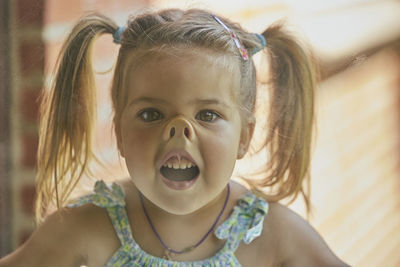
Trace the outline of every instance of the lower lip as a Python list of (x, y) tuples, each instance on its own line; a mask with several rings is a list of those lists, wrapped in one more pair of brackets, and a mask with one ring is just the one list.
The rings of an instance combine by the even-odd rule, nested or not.
[(192, 180), (186, 181), (173, 181), (166, 178), (160, 173), (161, 179), (169, 188), (176, 190), (185, 190), (191, 187), (196, 181), (199, 175), (198, 175), (194, 178)]

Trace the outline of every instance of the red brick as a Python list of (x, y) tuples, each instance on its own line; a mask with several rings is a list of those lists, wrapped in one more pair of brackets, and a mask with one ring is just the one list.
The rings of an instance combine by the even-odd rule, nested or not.
[(36, 195), (35, 185), (33, 184), (26, 184), (28, 185), (24, 185), (20, 188), (21, 210), (23, 212), (27, 215), (33, 215), (34, 213), (34, 203)]
[(30, 74), (34, 71), (41, 73), (43, 73), (44, 63), (44, 46), (41, 40), (39, 39), (34, 41), (22, 41), (22, 42), (19, 48), (19, 52), (20, 64), (21, 74), (24, 75)]
[(41, 25), (43, 22), (44, 0), (18, 0), (17, 3), (17, 14), (18, 22), (23, 25), (32, 24)]
[(26, 134), (21, 137), (22, 154), (21, 163), (23, 167), (28, 168), (35, 168), (36, 164), (36, 155), (38, 147), (38, 136), (30, 134)]
[(29, 88), (31, 89), (26, 89), (22, 90), (19, 101), (20, 103), (20, 108), (21, 116), (23, 121), (32, 122), (37, 122), (38, 120), (39, 106), (38, 100), (39, 94), (39, 89), (33, 89)]

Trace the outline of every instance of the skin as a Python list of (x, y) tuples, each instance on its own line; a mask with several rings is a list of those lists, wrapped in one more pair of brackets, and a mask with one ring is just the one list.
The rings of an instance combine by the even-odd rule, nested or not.
[[(177, 215), (183, 215), (195, 212), (211, 203), (221, 195), (231, 177), (236, 160), (244, 155), (240, 152), (247, 146), (251, 136), (251, 128), (247, 125), (242, 128), (242, 121), (232, 92), (237, 87), (234, 73), (230, 73), (218, 63), (213, 65), (217, 60), (203, 54), (202, 56), (185, 55), (177, 59), (167, 55), (151, 59), (132, 73), (129, 84), (128, 103), (123, 112), (118, 139), (119, 147), (133, 182), (140, 192), (154, 205), (149, 204), (154, 210), (158, 208), (166, 212)], [(160, 178), (160, 167), (166, 154), (177, 149), (187, 151), (194, 159), (200, 171), (199, 177), (192, 187), (185, 190), (177, 190), (167, 187)], [(171, 128), (175, 129), (175, 134), (170, 136)]]
[[(230, 72), (210, 53), (198, 53), (192, 58), (190, 51), (183, 51), (186, 61), (168, 57), (148, 62), (132, 72), (129, 84), (128, 104), (122, 114), (121, 123), (117, 136), (118, 144), (131, 176), (120, 183), (126, 194), (126, 209), (134, 239), (148, 253), (161, 257), (164, 251), (147, 222), (139, 201), (138, 190), (144, 195), (146, 208), (158, 232), (170, 247), (178, 249), (184, 248), (198, 241), (211, 226), (221, 209), (226, 195), (226, 184), (230, 183), (231, 193), (227, 207), (219, 222), (226, 220), (239, 199), (248, 192), (246, 188), (230, 180), (236, 159), (244, 157), (255, 126), (241, 120), (232, 90), (238, 87), (237, 70)], [(65, 208), (52, 214), (22, 247), (0, 261), (0, 267), (11, 266), (77, 266), (84, 264), (91, 266), (103, 266), (121, 245), (105, 210), (90, 204), (73, 209)], [(307, 222), (284, 206), (272, 202), (265, 218), (262, 235), (248, 245), (241, 243), (235, 254), (243, 266), (347, 266), (334, 255), (320, 236)], [(199, 178), (189, 189), (175, 191), (159, 181), (159, 164), (165, 154), (175, 148), (186, 149), (196, 161), (200, 170)], [(200, 260), (214, 255), (225, 243), (210, 234), (199, 247), (186, 254), (174, 255), (174, 259), (180, 261)], [(209, 99), (210, 95), (221, 103), (192, 102), (197, 99)], [(175, 136), (169, 135), (171, 126), (176, 128)], [(159, 101), (135, 101), (144, 97)], [(219, 113), (220, 119), (210, 115), (210, 111)], [(160, 113), (148, 114), (149, 108)], [(146, 118), (158, 118), (150, 122)]]

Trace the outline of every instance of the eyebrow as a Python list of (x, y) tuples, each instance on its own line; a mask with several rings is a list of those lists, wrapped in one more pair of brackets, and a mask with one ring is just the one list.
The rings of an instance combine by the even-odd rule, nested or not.
[(140, 102), (145, 102), (158, 104), (162, 103), (160, 104), (167, 104), (167, 102), (165, 100), (161, 99), (154, 98), (148, 97), (142, 97), (138, 98), (130, 102), (129, 105), (135, 105)]
[[(188, 102), (189, 105), (200, 104), (206, 104), (211, 105), (211, 104), (224, 106), (224, 107), (228, 108), (232, 107), (225, 102), (215, 98), (208, 98), (206, 99), (195, 99)], [(134, 105), (140, 102), (144, 102), (158, 104), (168, 105), (168, 102), (162, 99), (149, 97), (141, 97), (131, 101), (129, 105)]]

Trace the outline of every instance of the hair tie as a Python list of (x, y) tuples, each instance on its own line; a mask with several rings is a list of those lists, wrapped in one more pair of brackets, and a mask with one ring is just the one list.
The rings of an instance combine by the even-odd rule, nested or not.
[(113, 35), (113, 39), (114, 43), (119, 44), (121, 44), (121, 38), (123, 33), (125, 29), (125, 27), (121, 26), (120, 27), (119, 26), (117, 30)]
[(259, 40), (259, 42), (261, 46), (253, 48), (251, 52), (251, 55), (253, 55), (265, 48), (267, 44), (266, 41), (265, 37), (261, 34), (255, 33), (254, 34)]
[(239, 40), (235, 33), (218, 18), (217, 16), (213, 15), (211, 16), (229, 33), (239, 51), (240, 54), (243, 60), (248, 60), (248, 55), (246, 50)]

